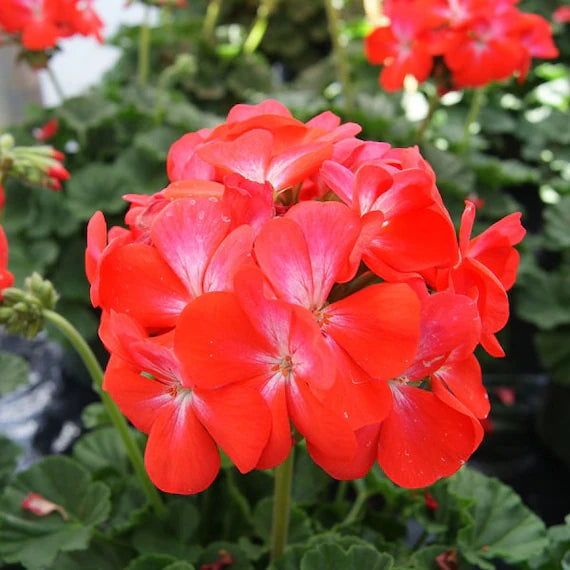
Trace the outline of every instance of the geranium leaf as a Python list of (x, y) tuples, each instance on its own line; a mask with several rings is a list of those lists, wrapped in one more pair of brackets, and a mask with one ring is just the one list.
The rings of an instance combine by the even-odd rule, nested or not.
[(536, 344), (541, 360), (548, 369), (555, 381), (565, 384), (570, 384), (570, 345), (568, 341), (570, 330), (570, 326), (564, 326), (551, 331), (540, 331), (535, 338)]
[(465, 512), (467, 516), (466, 524), (458, 533), (458, 550), (469, 562), (485, 569), (495, 568), (489, 561), (496, 558), (501, 558), (511, 563), (522, 562), (542, 551), (547, 545), (546, 529), (544, 523), (523, 504), (520, 498), (511, 488), (494, 478), (490, 478), (471, 469), (463, 468), (449, 480), (449, 492), (461, 499), (472, 499), (472, 504)]
[(152, 554), (150, 555), (143, 555), (138, 557), (129, 564), (125, 569), (126, 570), (194, 570), (195, 567), (191, 564), (185, 561), (179, 560), (173, 556), (161, 554)]
[(393, 566), (393, 559), (390, 555), (381, 553), (371, 545), (353, 545), (346, 551), (336, 544), (323, 544), (307, 551), (301, 560), (300, 570), (316, 570), (324, 568), (333, 568), (336, 570), (351, 570), (357, 568), (365, 568), (368, 570), (390, 570)]
[[(106, 520), (110, 511), (110, 490), (101, 482), (93, 482), (87, 470), (70, 458), (59, 456), (51, 456), (34, 465), (27, 470), (17, 475), (6, 488), (0, 500), (0, 555), (8, 562), (19, 562), (30, 570), (44, 568), (52, 563), (58, 552), (80, 550), (87, 548), (95, 526)], [(67, 521), (58, 511), (46, 516), (38, 516), (22, 508), (22, 501), (32, 492), (38, 494), (61, 507), (69, 517)]]
[(141, 523), (133, 533), (132, 542), (133, 547), (141, 554), (164, 554), (172, 556), (176, 559), (181, 559), (194, 563), (203, 549), (191, 540), (198, 527), (200, 518), (198, 510), (186, 497), (172, 501), (168, 505), (168, 513), (166, 519), (159, 521), (153, 513), (148, 512)]
[(15, 391), (18, 387), (28, 384), (30, 370), (28, 362), (20, 356), (6, 352), (0, 352), (0, 397)]
[(125, 546), (110, 543), (105, 541), (95, 539), (91, 541), (88, 549), (80, 551), (60, 553), (50, 570), (75, 570), (79, 569), (84, 570), (124, 570), (129, 561), (132, 557), (133, 551)]
[(199, 568), (203, 565), (211, 564), (231, 559), (232, 563), (227, 568), (233, 570), (253, 570), (253, 566), (249, 561), (247, 555), (242, 551), (240, 547), (235, 544), (221, 541), (217, 541), (208, 545), (204, 550), (195, 565)]
[(0, 434), (0, 493), (11, 477), (16, 467), (18, 456), (22, 453), (22, 449), (16, 444), (8, 438)]
[(548, 205), (545, 209), (543, 214), (545, 225), (545, 246), (549, 249), (561, 249), (570, 248), (570, 195), (562, 197), (558, 204)]

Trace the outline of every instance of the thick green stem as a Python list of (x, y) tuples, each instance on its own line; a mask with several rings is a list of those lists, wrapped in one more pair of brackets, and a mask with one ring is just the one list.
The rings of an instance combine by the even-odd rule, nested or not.
[(222, 3), (223, 0), (210, 0), (207, 10), (204, 22), (202, 33), (204, 39), (210, 42), (214, 40), (214, 35), (215, 29), (219, 16)]
[(251, 54), (255, 52), (263, 39), (268, 26), (269, 19), (278, 4), (278, 0), (261, 0), (261, 3), (258, 8), (256, 18), (252, 27), (243, 45), (243, 53), (247, 54)]
[(338, 76), (341, 84), (344, 100), (344, 107), (347, 114), (351, 114), (353, 107), (353, 101), (347, 52), (344, 44), (341, 38), (340, 23), (337, 11), (332, 0), (324, 0), (327, 16), (328, 26), (336, 62)]
[(438, 92), (435, 89), (429, 97), (429, 104), (428, 111), (426, 117), (422, 121), (418, 128), (416, 136), (416, 140), (417, 144), (423, 143), (423, 138), (427, 129), (430, 125), (432, 121), (434, 113), (439, 105), (440, 99)]
[(150, 6), (145, 7), (144, 19), (140, 26), (138, 50), (138, 80), (139, 84), (144, 85), (147, 83), (149, 74), (150, 44), (150, 24), (149, 26)]
[(270, 551), (270, 560), (274, 561), (282, 555), (287, 542), (287, 537), (289, 524), (294, 458), (294, 446), (293, 446), (287, 459), (280, 465), (275, 470), (274, 504), (273, 515), (273, 524), (271, 536)]
[(459, 145), (459, 152), (465, 152), (468, 148), (471, 135), (471, 131), (472, 125), (476, 122), (484, 100), (485, 89), (482, 87), (474, 90), (473, 95), (465, 124), (463, 137)]
[(56, 75), (52, 69), (47, 64), (45, 69), (55, 90), (57, 95), (62, 102), (65, 100), (65, 94), (61, 85)]
[(45, 320), (56, 326), (61, 333), (68, 339), (83, 361), (93, 381), (94, 388), (100, 396), (105, 408), (125, 447), (134, 469), (144, 491), (158, 516), (164, 516), (165, 508), (159, 493), (149, 479), (145, 469), (141, 452), (132, 436), (125, 418), (108, 394), (103, 389), (103, 372), (98, 361), (89, 346), (76, 328), (63, 317), (54, 311), (44, 309), (43, 313)]

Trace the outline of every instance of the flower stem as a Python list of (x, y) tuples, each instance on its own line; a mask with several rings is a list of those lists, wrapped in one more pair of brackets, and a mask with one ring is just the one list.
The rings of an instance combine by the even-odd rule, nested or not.
[(65, 95), (62, 87), (56, 75), (49, 65), (46, 65), (45, 69), (57, 95), (62, 103), (65, 99)]
[(150, 46), (150, 27), (149, 23), (150, 7), (146, 5), (145, 9), (143, 22), (141, 23), (139, 35), (138, 54), (138, 80), (139, 84), (144, 85), (148, 82), (149, 68)]
[(422, 121), (418, 128), (416, 136), (416, 141), (419, 145), (423, 140), (424, 135), (427, 129), (430, 125), (432, 121), (434, 113), (439, 105), (440, 99), (438, 92), (435, 89), (431, 94), (429, 98), (429, 104), (428, 111), (426, 117)]
[(341, 38), (340, 25), (338, 14), (332, 0), (324, 0), (327, 16), (328, 26), (336, 62), (337, 71), (341, 85), (344, 98), (344, 107), (347, 114), (351, 114), (353, 107), (352, 89), (350, 82), (350, 77), (348, 59), (345, 47)]
[(215, 28), (218, 20), (221, 7), (223, 0), (210, 0), (208, 6), (205, 18), (202, 32), (203, 38), (207, 41), (213, 41)]
[(103, 372), (98, 361), (89, 346), (76, 328), (63, 317), (54, 311), (44, 309), (43, 314), (45, 319), (57, 327), (60, 332), (68, 339), (83, 361), (93, 381), (94, 388), (100, 396), (106, 411), (118, 433), (125, 447), (136, 474), (144, 491), (158, 516), (162, 517), (165, 513), (165, 508), (159, 493), (149, 479), (145, 469), (141, 452), (132, 436), (125, 418), (108, 394), (103, 389)]
[(289, 524), (294, 456), (295, 447), (293, 446), (287, 459), (280, 465), (275, 470), (274, 504), (273, 515), (273, 524), (271, 536), (270, 551), (270, 560), (273, 562), (282, 555), (287, 542), (287, 537)]
[(473, 95), (465, 124), (463, 136), (458, 148), (460, 152), (465, 152), (468, 148), (471, 135), (471, 128), (473, 124), (476, 121), (483, 103), (485, 90), (483, 87), (475, 89)]
[(355, 521), (358, 517), (362, 508), (365, 504), (369, 497), (369, 493), (366, 487), (366, 485), (362, 479), (357, 479), (353, 481), (353, 483), (357, 491), (357, 495), (352, 507), (343, 522), (343, 525), (348, 525)]
[(243, 53), (247, 54), (251, 54), (255, 52), (263, 39), (268, 26), (269, 19), (276, 7), (279, 0), (262, 0), (258, 8), (256, 18), (252, 27), (243, 45)]

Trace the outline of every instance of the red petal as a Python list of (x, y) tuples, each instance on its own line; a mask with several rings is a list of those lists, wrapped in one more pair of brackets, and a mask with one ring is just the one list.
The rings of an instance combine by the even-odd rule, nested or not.
[(357, 451), (355, 456), (349, 461), (339, 461), (325, 454), (315, 447), (308, 443), (307, 448), (313, 460), (331, 476), (336, 479), (345, 480), (351, 480), (363, 477), (368, 473), (376, 460), (378, 447), (379, 430), (380, 426), (377, 424), (363, 427), (354, 433), (357, 441)]
[(302, 230), (308, 248), (314, 287), (313, 306), (320, 306), (326, 299), (334, 283), (340, 281), (348, 281), (353, 278), (356, 268), (348, 275), (346, 269), (350, 255), (360, 234), (361, 225), (359, 216), (343, 204), (335, 202), (323, 202), (312, 201), (300, 203), (290, 209), (285, 218), (294, 220)]
[(270, 371), (269, 356), (274, 350), (253, 326), (233, 293), (213, 292), (204, 294), (191, 302), (181, 314), (175, 331), (174, 348), (185, 375), (193, 381), (198, 388), (213, 389), (232, 383), (269, 375)]
[(102, 259), (100, 273), (101, 277), (99, 294), (101, 306), (105, 309), (128, 313), (142, 325), (151, 328), (164, 328), (174, 326), (178, 316), (189, 300), (189, 294), (173, 271), (153, 247), (142, 244), (129, 244), (112, 251)]
[(434, 394), (414, 387), (400, 385), (393, 386), (394, 402), (393, 411), (381, 425), (378, 460), (386, 475), (397, 484), (409, 488), (423, 487), (432, 484), (439, 478), (450, 475), (457, 471), (470, 456), (474, 448), (476, 437), (471, 419), (445, 404)]
[(121, 411), (133, 424), (136, 428), (145, 433), (149, 433), (151, 426), (162, 410), (165, 405), (169, 405), (173, 398), (168, 392), (169, 386), (161, 382), (142, 375), (117, 356), (112, 355), (107, 366), (104, 377), (103, 389), (108, 392)]
[(242, 473), (252, 470), (256, 466), (269, 438), (271, 427), (271, 415), (268, 407), (261, 395), (255, 390), (239, 385), (233, 385), (210, 391), (194, 392), (193, 404), (195, 412), (214, 440), (224, 451)]
[(291, 431), (291, 427), (287, 407), (287, 399), (285, 385), (280, 374), (265, 384), (261, 391), (261, 395), (265, 400), (271, 411), (271, 430), (269, 439), (265, 448), (256, 467), (259, 469), (267, 469), (272, 468), (280, 464), (287, 458), (294, 443)]
[(445, 383), (458, 400), (463, 404), (478, 418), (483, 418), (487, 416), (490, 410), (489, 399), (485, 388), (482, 382), (481, 368), (475, 356), (472, 355), (467, 358), (457, 361), (451, 361), (447, 363), (439, 370), (434, 374), (439, 378), (445, 381)]
[(234, 172), (240, 174), (245, 178), (254, 182), (263, 183), (268, 179), (266, 175), (268, 166), (271, 159), (274, 138), (272, 134), (266, 130), (260, 129), (255, 129), (245, 133), (233, 141), (215, 140), (200, 147), (197, 152), (202, 159), (227, 173)]
[(230, 219), (225, 214), (222, 204), (216, 197), (198, 197), (175, 200), (158, 214), (152, 226), (151, 233), (152, 242), (162, 257), (185, 285), (193, 298), (203, 293), (203, 281), (204, 273), (213, 254), (227, 234), (229, 230)]
[(359, 366), (376, 379), (386, 380), (396, 377), (408, 368), (417, 350), (420, 330), (420, 303), (412, 289), (407, 284), (380, 284), (370, 286), (342, 300), (329, 305), (325, 310), (325, 323), (323, 330), (333, 338), (355, 361)]
[[(309, 308), (315, 305), (315, 299), (311, 263), (308, 247), (300, 226), (291, 220), (284, 218), (276, 218), (268, 222), (261, 231), (255, 243), (255, 256), (264, 274), (281, 299)], [(316, 306), (320, 306), (324, 299), (316, 299)]]
[(168, 493), (185, 494), (193, 494), (205, 490), (216, 478), (220, 465), (220, 458), (217, 446), (209, 434), (196, 417), (189, 400), (174, 403), (164, 408), (152, 426), (145, 451), (145, 467), (152, 482), (161, 490)]
[(356, 439), (347, 419), (335, 414), (324, 406), (316, 397), (307, 385), (302, 381), (290, 381), (287, 385), (287, 400), (289, 412), (292, 422), (298, 430), (306, 439), (308, 444), (315, 447), (325, 455), (335, 460), (349, 461), (355, 456), (357, 449)]

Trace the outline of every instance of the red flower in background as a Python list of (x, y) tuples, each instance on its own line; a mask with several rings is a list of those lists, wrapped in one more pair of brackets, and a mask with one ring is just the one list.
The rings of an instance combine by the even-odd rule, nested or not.
[(12, 274), (8, 271), (7, 267), (8, 263), (8, 245), (6, 237), (2, 226), (0, 226), (0, 302), (2, 299), (2, 291), (6, 288), (12, 286), (14, 282), (14, 278)]
[(59, 39), (69, 37), (76, 34), (87, 36), (94, 36), (99, 42), (103, 41), (101, 33), (103, 24), (92, 5), (92, 0), (1, 0), (0, 5), (0, 30), (8, 34), (17, 34), (23, 47), (33, 51), (41, 51), (50, 49), (55, 47)]
[[(392, 0), (385, 3), (385, 13), (390, 19), (390, 25), (373, 30), (366, 40), (366, 54), (370, 62), (384, 66), (380, 75), (380, 83), (388, 92), (403, 88), (404, 79), (407, 74), (413, 75), (420, 82), (426, 80), (430, 74), (434, 56), (441, 56), (451, 76), (452, 88), (476, 87), (488, 84), (492, 81), (505, 79), (516, 73), (521, 81), (526, 76), (533, 57), (552, 58), (559, 54), (553, 43), (550, 24), (540, 16), (521, 12), (511, 0), (500, 1), (480, 0)], [(437, 81), (445, 76), (438, 68)]]

